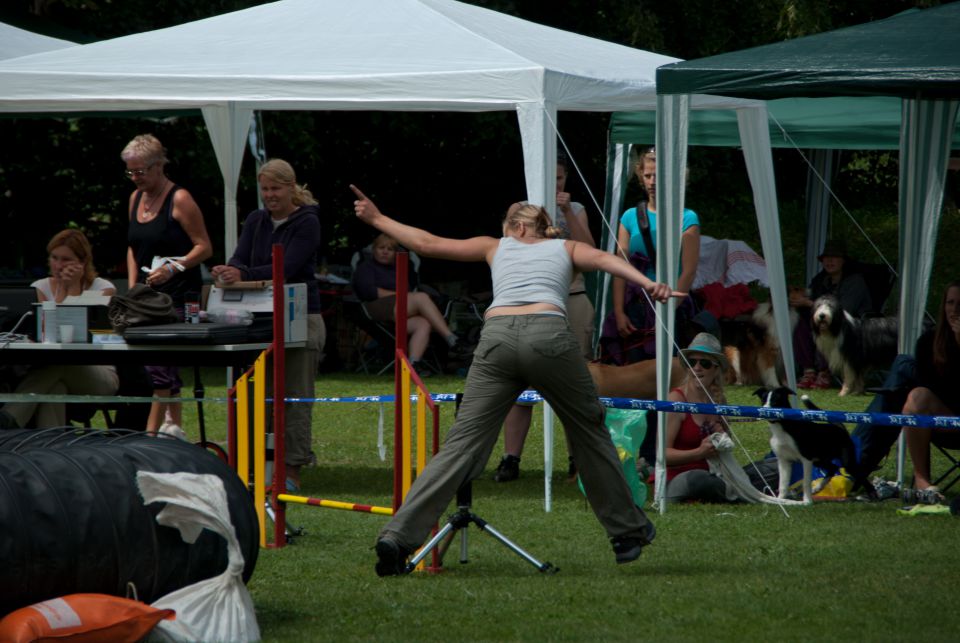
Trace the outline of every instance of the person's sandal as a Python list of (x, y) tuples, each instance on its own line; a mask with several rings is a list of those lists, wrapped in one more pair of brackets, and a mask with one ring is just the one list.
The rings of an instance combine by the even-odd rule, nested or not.
[(934, 486), (931, 486), (924, 489), (915, 490), (915, 496), (917, 504), (933, 505), (940, 504), (944, 504), (945, 500), (945, 496), (940, 492), (938, 487)]
[(833, 388), (833, 379), (829, 372), (821, 371), (816, 377), (812, 388), (819, 389), (828, 389)]
[(816, 372), (812, 370), (806, 370), (797, 384), (799, 389), (813, 389), (817, 378)]

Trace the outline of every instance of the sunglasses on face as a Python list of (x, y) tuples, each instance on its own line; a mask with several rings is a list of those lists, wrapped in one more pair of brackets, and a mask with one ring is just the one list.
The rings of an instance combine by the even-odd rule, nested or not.
[(707, 358), (691, 358), (688, 360), (691, 368), (699, 364), (704, 370), (709, 370), (719, 365), (716, 362)]
[(128, 169), (123, 172), (127, 178), (140, 177), (144, 176), (153, 166), (152, 164), (145, 167), (147, 168), (130, 170)]

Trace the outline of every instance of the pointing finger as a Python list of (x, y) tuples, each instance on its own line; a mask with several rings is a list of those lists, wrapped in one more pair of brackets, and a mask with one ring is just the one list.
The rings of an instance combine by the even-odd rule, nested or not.
[(367, 199), (366, 195), (358, 188), (354, 185), (350, 184), (350, 188), (359, 199)]

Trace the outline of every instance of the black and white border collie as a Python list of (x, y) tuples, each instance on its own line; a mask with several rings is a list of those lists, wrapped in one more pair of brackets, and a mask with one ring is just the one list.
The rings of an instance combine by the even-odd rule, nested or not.
[[(802, 462), (803, 472), (802, 488), (804, 504), (811, 504), (815, 493), (819, 492), (838, 471), (837, 460), (854, 480), (853, 490), (864, 488), (871, 498), (876, 497), (875, 490), (857, 461), (856, 447), (843, 425), (791, 419), (777, 419), (767, 418), (771, 431), (770, 444), (778, 460), (779, 485), (778, 494), (779, 499), (786, 499), (790, 485), (792, 462)], [(795, 392), (785, 386), (772, 389), (759, 389), (755, 392), (764, 408), (793, 408), (790, 399)], [(825, 475), (817, 489), (812, 489), (812, 469), (814, 465), (824, 471)], [(821, 410), (804, 395), (803, 401), (809, 410)]]
[(898, 320), (892, 317), (869, 317), (857, 319), (843, 309), (838, 299), (832, 295), (825, 295), (815, 300), (812, 312), (811, 325), (817, 348), (827, 360), (831, 371), (842, 378), (842, 385), (839, 396), (863, 394), (865, 377), (873, 369), (888, 369), (897, 353)]

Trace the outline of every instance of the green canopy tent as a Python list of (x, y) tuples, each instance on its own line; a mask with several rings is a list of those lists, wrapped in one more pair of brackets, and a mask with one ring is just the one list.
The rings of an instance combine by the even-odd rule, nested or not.
[[(810, 150), (811, 178), (808, 194), (808, 219), (806, 283), (821, 269), (817, 258), (826, 238), (829, 210), (829, 194), (834, 150), (892, 150), (900, 148), (901, 100), (893, 96), (871, 96), (867, 97), (833, 97), (810, 100), (803, 98), (787, 98), (772, 100), (767, 103), (769, 132), (772, 147)], [(741, 143), (737, 115), (729, 110), (698, 110), (690, 112), (688, 120), (688, 142), (691, 146), (739, 147)], [(626, 160), (625, 147), (634, 144), (648, 144), (655, 140), (656, 116), (654, 112), (619, 112), (612, 115), (608, 135), (608, 158)], [(607, 203), (608, 219), (615, 230), (616, 218), (621, 211), (623, 190), (619, 189)], [(609, 171), (629, 177), (630, 167), (611, 167)], [(960, 127), (953, 134), (953, 149), (960, 149)]]
[[(793, 97), (815, 100), (831, 97), (888, 96), (901, 102), (900, 159), (900, 279), (911, 287), (900, 288), (900, 352), (911, 353), (919, 332), (926, 299), (950, 149), (960, 102), (960, 47), (956, 46), (960, 25), (960, 2), (775, 44), (660, 67), (657, 72), (658, 103), (656, 141), (658, 152), (658, 206), (666, 224), (658, 228), (658, 273), (676, 276), (683, 195), (682, 175), (688, 142), (688, 95), (696, 93), (769, 100)], [(780, 337), (788, 337), (786, 288), (783, 271), (777, 206), (770, 153), (771, 138), (767, 118), (747, 118), (742, 111), (737, 120), (756, 203), (763, 249), (770, 271), (771, 295)], [(663, 327), (657, 327), (658, 354), (669, 354), (669, 340)], [(665, 373), (658, 375), (658, 393), (665, 398), (670, 362), (663, 359)], [(793, 361), (789, 342), (782, 342), (789, 377), (793, 378)]]

